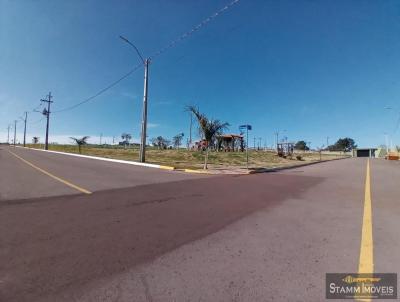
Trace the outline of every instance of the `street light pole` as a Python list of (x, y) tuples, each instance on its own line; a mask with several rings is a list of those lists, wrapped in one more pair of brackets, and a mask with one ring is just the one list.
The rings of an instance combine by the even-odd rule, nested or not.
[(387, 154), (389, 150), (388, 143), (388, 134), (386, 133), (384, 133), (385, 137), (386, 152)]
[(23, 145), (25, 148), (26, 144), (26, 132), (27, 118), (27, 114), (29, 113), (25, 112), (24, 127), (24, 134)]
[(141, 141), (139, 157), (140, 162), (145, 162), (146, 141), (147, 129), (147, 110), (148, 88), (148, 67), (150, 63), (150, 59), (149, 58), (145, 59), (143, 57), (136, 46), (132, 43), (126, 38), (122, 36), (120, 36), (121, 39), (133, 47), (140, 58), (144, 66), (144, 86), (143, 107), (142, 112), (141, 135)]
[(14, 144), (13, 142), (15, 148), (16, 144), (16, 130), (17, 120), (15, 120), (14, 123)]
[(9, 144), (9, 134), (11, 126), (9, 125), (8, 124), (7, 131), (8, 129), (7, 140), (7, 144)]
[(190, 129), (189, 133), (190, 133), (188, 145), (188, 150), (190, 150), (192, 143), (192, 131), (193, 115), (190, 111)]
[(248, 166), (249, 161), (249, 157), (248, 150), (249, 146), (248, 145), (248, 125), (245, 126), (247, 126), (246, 129), (246, 168), (249, 169), (249, 164)]
[(150, 61), (149, 59), (146, 59), (144, 63), (145, 68), (144, 75), (144, 90), (142, 116), (141, 135), (140, 156), (140, 162), (145, 162), (145, 155), (147, 128), (147, 108), (148, 88), (148, 68)]

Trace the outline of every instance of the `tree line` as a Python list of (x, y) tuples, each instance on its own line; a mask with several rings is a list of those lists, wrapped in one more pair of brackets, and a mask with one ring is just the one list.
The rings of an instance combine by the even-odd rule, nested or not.
[[(355, 143), (354, 139), (347, 137), (343, 138), (339, 138), (335, 143), (324, 148), (322, 148), (322, 150), (331, 151), (337, 151), (348, 152), (356, 148), (357, 146)], [(305, 151), (310, 150), (310, 148), (304, 140), (301, 140), (296, 143), (294, 147), (296, 150), (300, 150)]]

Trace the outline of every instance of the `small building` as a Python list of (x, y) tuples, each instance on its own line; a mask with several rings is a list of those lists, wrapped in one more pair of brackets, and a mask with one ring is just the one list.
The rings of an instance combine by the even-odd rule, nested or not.
[(194, 143), (194, 145), (190, 148), (193, 150), (201, 151), (205, 151), (208, 145), (207, 141), (203, 139), (199, 141)]
[(244, 142), (243, 135), (237, 134), (224, 134), (217, 136), (217, 149), (220, 150), (227, 152), (236, 151), (244, 151)]
[(355, 148), (357, 149), (353, 149), (353, 157), (367, 157), (371, 158), (375, 157), (375, 153), (377, 149), (378, 148)]

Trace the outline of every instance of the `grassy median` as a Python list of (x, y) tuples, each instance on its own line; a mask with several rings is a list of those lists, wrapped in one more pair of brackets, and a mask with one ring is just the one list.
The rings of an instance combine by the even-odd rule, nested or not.
[[(173, 166), (177, 168), (202, 169), (204, 161), (204, 152), (198, 151), (189, 151), (185, 149), (174, 150), (174, 149), (160, 150), (149, 146), (146, 151), (146, 162), (151, 163), (169, 166)], [(262, 168), (271, 168), (289, 166), (294, 166), (302, 163), (319, 161), (320, 157), (320, 153), (304, 152), (296, 153), (291, 159), (278, 157), (273, 151), (263, 151), (249, 150), (249, 168), (253, 169)], [(125, 149), (119, 146), (109, 146), (87, 145), (82, 147), (82, 154), (87, 155), (118, 159), (134, 161), (138, 161), (139, 155), (139, 151), (138, 147), (130, 147)], [(234, 169), (246, 167), (246, 152), (209, 152), (209, 169)], [(50, 150), (73, 153), (79, 153), (77, 146), (71, 145), (49, 145)], [(321, 159), (326, 160), (337, 159), (339, 155), (322, 154)], [(43, 145), (33, 145), (31, 144), (27, 147), (34, 148), (43, 148)], [(301, 160), (295, 158), (297, 155), (301, 156)]]

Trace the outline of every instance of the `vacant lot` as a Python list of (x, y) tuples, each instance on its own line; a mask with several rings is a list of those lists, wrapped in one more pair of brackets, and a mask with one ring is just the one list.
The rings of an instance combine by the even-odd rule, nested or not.
[[(201, 169), (203, 166), (205, 153), (200, 151), (190, 151), (182, 149), (178, 150), (159, 150), (151, 147), (146, 150), (146, 162), (164, 165), (173, 166), (179, 168)], [(294, 155), (292, 159), (286, 159), (279, 157), (272, 151), (259, 151), (251, 150), (249, 153), (249, 168), (253, 169), (262, 168), (271, 168), (301, 164), (307, 162), (319, 161), (320, 157), (319, 153), (307, 153), (301, 152)], [(88, 145), (82, 148), (82, 154), (87, 155), (134, 161), (138, 161), (139, 155), (139, 150), (136, 146), (125, 149), (121, 147), (104, 147)], [(246, 168), (246, 152), (209, 152), (209, 169), (239, 168)], [(49, 145), (50, 150), (74, 153), (78, 153), (78, 146), (68, 145)], [(328, 160), (338, 158), (338, 155), (330, 155), (322, 154), (321, 159)], [(42, 148), (42, 145), (28, 145), (28, 147), (35, 148)], [(297, 155), (301, 156), (301, 160), (296, 159)]]

